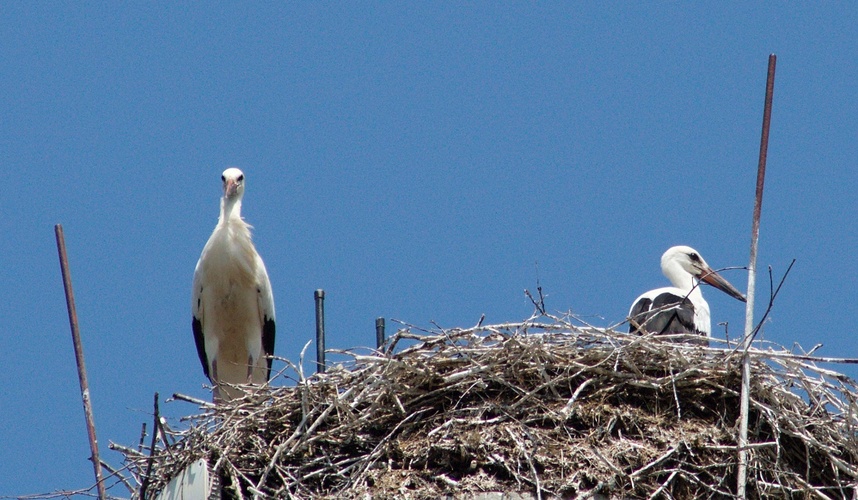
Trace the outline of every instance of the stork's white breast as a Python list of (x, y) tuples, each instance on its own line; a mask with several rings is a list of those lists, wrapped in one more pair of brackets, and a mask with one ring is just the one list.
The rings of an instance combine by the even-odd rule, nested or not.
[[(205, 314), (202, 327), (206, 335), (206, 351), (211, 360), (218, 350), (237, 354), (248, 353), (256, 359), (261, 353), (261, 320), (258, 301), (256, 262), (255, 252), (246, 227), (237, 227), (233, 224), (225, 224), (215, 230), (204, 250), (200, 270), (206, 278), (201, 297)], [(246, 363), (246, 359), (229, 359), (232, 363)]]

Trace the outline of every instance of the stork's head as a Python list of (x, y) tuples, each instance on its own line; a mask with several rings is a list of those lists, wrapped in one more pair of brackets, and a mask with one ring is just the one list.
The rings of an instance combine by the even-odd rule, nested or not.
[(709, 266), (699, 253), (691, 247), (685, 246), (674, 246), (667, 250), (661, 258), (661, 265), (663, 273), (679, 288), (687, 289), (687, 274), (699, 280), (717, 288), (740, 301), (745, 302), (745, 297), (725, 279), (713, 270)]
[(225, 170), (222, 175), (224, 198), (227, 200), (240, 200), (244, 192), (244, 174), (240, 169), (232, 167)]
[(697, 251), (690, 247), (686, 246), (673, 246), (662, 255), (661, 262), (662, 269), (673, 268), (677, 267), (697, 278), (707, 273), (711, 272), (711, 269)]

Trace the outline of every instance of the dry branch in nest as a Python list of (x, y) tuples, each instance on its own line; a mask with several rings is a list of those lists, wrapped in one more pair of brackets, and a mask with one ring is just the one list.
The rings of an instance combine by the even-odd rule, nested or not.
[[(391, 346), (406, 338), (417, 342), (393, 354), (352, 355), (353, 363), (307, 379), (300, 375), (296, 385), (261, 390), (193, 417), (190, 429), (177, 433), (175, 445), (157, 447), (149, 490), (155, 492), (186, 465), (203, 456), (219, 472), (227, 493), (236, 497), (320, 498), (435, 498), (491, 491), (526, 492), (538, 497), (572, 498), (598, 493), (617, 498), (713, 498), (733, 496), (736, 479), (741, 354), (732, 349), (685, 345), (669, 337), (637, 336), (572, 324), (571, 320), (553, 317), (549, 320), (416, 333), (417, 328), (404, 328), (391, 339)], [(752, 366), (749, 497), (853, 498), (858, 480), (858, 449), (855, 381), (783, 350), (755, 348), (750, 351)], [(139, 483), (146, 469), (147, 454), (128, 453), (125, 462)]]

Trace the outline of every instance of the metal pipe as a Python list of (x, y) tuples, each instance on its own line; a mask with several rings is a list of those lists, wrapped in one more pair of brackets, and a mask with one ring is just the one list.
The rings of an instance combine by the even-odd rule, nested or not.
[(316, 318), (316, 330), (317, 366), (316, 373), (324, 373), (326, 368), (325, 355), (325, 337), (324, 314), (324, 301), (325, 293), (323, 289), (318, 289), (314, 291)]
[(753, 216), (748, 279), (748, 286), (746, 308), (745, 329), (743, 338), (742, 383), (740, 398), (740, 430), (738, 442), (737, 495), (739, 499), (746, 499), (748, 459), (748, 423), (749, 415), (750, 371), (750, 361), (747, 352), (751, 345), (754, 319), (753, 312), (755, 293), (755, 287), (756, 267), (761, 211), (770, 127), (776, 60), (776, 54), (770, 54), (768, 62), (768, 68), (763, 120)]
[(377, 349), (381, 349), (385, 342), (385, 321), (384, 317), (378, 317), (375, 321), (376, 337)]

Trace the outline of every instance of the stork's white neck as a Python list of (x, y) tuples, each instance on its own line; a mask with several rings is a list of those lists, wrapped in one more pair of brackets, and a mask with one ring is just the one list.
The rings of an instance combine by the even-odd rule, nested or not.
[(664, 274), (675, 287), (686, 292), (691, 297), (702, 297), (702, 295), (698, 281), (692, 274), (687, 271), (676, 261), (668, 261), (662, 270)]
[(235, 197), (231, 198), (223, 197), (221, 199), (221, 208), (219, 222), (222, 224), (232, 220), (241, 220), (241, 197)]

